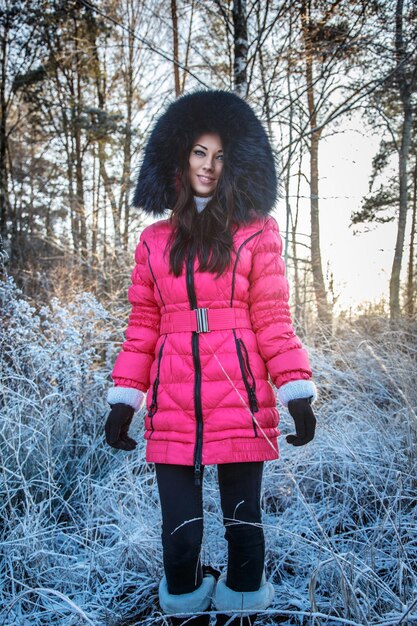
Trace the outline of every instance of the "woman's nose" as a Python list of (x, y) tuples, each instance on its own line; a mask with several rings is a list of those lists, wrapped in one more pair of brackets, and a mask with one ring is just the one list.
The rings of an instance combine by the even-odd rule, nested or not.
[(207, 157), (204, 163), (203, 167), (204, 169), (213, 170), (214, 168), (213, 158)]

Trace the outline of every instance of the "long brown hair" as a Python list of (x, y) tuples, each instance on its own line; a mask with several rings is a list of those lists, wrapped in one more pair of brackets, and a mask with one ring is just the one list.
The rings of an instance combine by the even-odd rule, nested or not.
[(167, 246), (169, 252), (170, 270), (176, 276), (180, 275), (187, 255), (197, 256), (199, 263), (199, 270), (217, 273), (218, 278), (228, 267), (231, 260), (231, 253), (233, 249), (233, 229), (234, 195), (233, 186), (227, 175), (227, 168), (224, 164), (213, 196), (201, 213), (196, 210), (193, 191), (189, 179), (188, 158), (187, 154), (187, 165), (177, 173), (177, 182), (178, 196), (169, 220), (173, 227)]

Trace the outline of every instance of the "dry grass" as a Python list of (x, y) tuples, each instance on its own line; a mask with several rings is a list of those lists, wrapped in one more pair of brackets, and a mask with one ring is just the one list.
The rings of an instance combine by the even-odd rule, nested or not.
[[(120, 339), (120, 322), (86, 292), (64, 306), (55, 298), (49, 307), (35, 312), (10, 283), (0, 285), (0, 300), (4, 322), (2, 332), (0, 453), (1, 457), (0, 492), (2, 510), (0, 580), (2, 591), (0, 625), (70, 626), (88, 624), (107, 626), (164, 623), (157, 604), (157, 585), (162, 572), (158, 499), (152, 467), (143, 463), (142, 416), (136, 416), (133, 429), (142, 443), (134, 453), (117, 452), (104, 445), (103, 426), (108, 409), (105, 400), (108, 377), (118, 348), (113, 339)], [(321, 398), (315, 406), (319, 424), (315, 441), (304, 448), (293, 449), (281, 439), (281, 461), (266, 464), (263, 497), (265, 530), (267, 541), (267, 573), (277, 588), (276, 603), (262, 616), (262, 624), (275, 624), (278, 612), (288, 616), (288, 624), (345, 624), (373, 626), (417, 623), (416, 422), (417, 393), (415, 383), (417, 348), (415, 328), (408, 325), (392, 330), (384, 319), (364, 319), (342, 326), (324, 347), (309, 349)], [(208, 468), (205, 479), (206, 537), (203, 560), (224, 567), (226, 554), (214, 468)], [(283, 435), (293, 429), (285, 411), (281, 423)]]

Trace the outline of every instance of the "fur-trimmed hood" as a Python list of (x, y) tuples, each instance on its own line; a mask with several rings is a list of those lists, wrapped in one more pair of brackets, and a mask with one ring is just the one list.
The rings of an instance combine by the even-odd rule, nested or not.
[(193, 143), (199, 134), (210, 132), (219, 134), (223, 145), (224, 161), (223, 170), (230, 178), (234, 187), (235, 212), (234, 219), (239, 222), (248, 222), (252, 211), (261, 216), (268, 215), (277, 200), (277, 176), (273, 152), (265, 130), (250, 106), (234, 93), (220, 90), (198, 90), (180, 97), (169, 105), (156, 122), (146, 146), (135, 189), (132, 204), (146, 213), (158, 217), (162, 216), (166, 210), (172, 209), (176, 200), (175, 180), (178, 166), (182, 162), (186, 162), (192, 148)]

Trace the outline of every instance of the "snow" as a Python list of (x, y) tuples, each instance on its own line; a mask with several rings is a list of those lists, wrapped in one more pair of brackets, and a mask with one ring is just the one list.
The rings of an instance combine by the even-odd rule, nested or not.
[[(2, 504), (0, 582), (2, 593), (0, 623), (8, 625), (107, 625), (164, 623), (157, 601), (157, 588), (162, 573), (160, 513), (153, 467), (144, 463), (143, 413), (135, 417), (131, 433), (141, 443), (131, 454), (113, 450), (104, 443), (103, 428), (108, 409), (105, 399), (111, 368), (122, 341), (122, 328), (115, 334), (112, 316), (89, 292), (81, 293), (68, 305), (53, 299), (48, 307), (31, 307), (11, 279), (0, 285), (0, 304), (2, 312), (1, 347), (0, 496)], [(293, 430), (290, 416), (282, 409), (280, 461), (266, 463), (262, 498), (267, 551), (267, 577), (276, 585), (275, 603), (260, 617), (260, 624), (273, 625), (278, 614), (286, 615), (288, 624), (324, 624), (381, 625), (417, 622), (416, 418), (417, 394), (415, 383), (417, 346), (415, 329), (408, 323), (391, 328), (385, 319), (361, 317), (349, 323), (341, 321), (333, 337), (325, 346), (308, 346), (320, 397), (314, 406), (318, 421), (316, 440), (301, 449), (286, 444), (284, 435)], [(214, 467), (208, 467), (205, 476), (205, 537), (202, 561), (221, 568), (225, 567), (226, 547)]]

